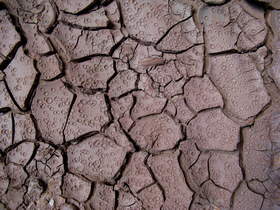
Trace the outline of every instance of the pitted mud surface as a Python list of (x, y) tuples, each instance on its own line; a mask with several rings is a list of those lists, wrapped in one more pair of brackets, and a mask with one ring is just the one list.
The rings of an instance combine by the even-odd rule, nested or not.
[(141, 210), (280, 210), (280, 0), (50, 0), (0, 0), (0, 210), (52, 210)]

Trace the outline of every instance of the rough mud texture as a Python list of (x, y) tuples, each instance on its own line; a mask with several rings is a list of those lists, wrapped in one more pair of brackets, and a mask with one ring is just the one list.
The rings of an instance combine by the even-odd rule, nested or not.
[(52, 210), (143, 210), (280, 210), (280, 6), (280, 0), (71, 0), (0, 0), (0, 210)]

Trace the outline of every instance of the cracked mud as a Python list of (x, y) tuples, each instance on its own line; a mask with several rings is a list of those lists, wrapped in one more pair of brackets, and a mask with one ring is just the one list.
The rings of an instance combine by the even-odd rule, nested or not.
[(143, 210), (280, 210), (280, 0), (57, 0), (0, 0), (0, 210), (78, 210)]

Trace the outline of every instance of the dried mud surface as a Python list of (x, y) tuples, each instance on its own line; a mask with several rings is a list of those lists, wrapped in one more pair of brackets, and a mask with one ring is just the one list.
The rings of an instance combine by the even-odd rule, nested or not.
[(0, 210), (41, 210), (91, 210), (160, 210), (280, 210), (280, 0), (50, 0), (0, 0)]

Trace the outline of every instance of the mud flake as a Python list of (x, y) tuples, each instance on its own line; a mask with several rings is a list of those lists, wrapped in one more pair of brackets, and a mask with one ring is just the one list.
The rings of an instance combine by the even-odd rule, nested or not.
[(52, 49), (51, 45), (49, 42), (47, 37), (41, 34), (38, 30), (36, 25), (35, 24), (21, 23), (23, 30), (25, 33), (27, 37), (27, 42), (25, 47), (27, 48), (29, 53), (32, 58), (36, 58), (38, 55), (42, 55), (48, 53), (53, 50)]
[(126, 148), (127, 151), (134, 151), (134, 149), (133, 145), (129, 140), (127, 136), (125, 134), (121, 127), (119, 122), (115, 121), (105, 130), (105, 134), (109, 136), (119, 145), (125, 148)]
[(8, 108), (8, 107), (14, 110), (18, 110), (18, 109), (14, 103), (13, 102), (9, 94), (3, 81), (0, 81), (0, 109), (4, 108)]
[(200, 8), (199, 14), (201, 22), (205, 25), (205, 42), (208, 49), (209, 53), (215, 53), (233, 50), (244, 51), (248, 51), (256, 48), (260, 46), (264, 41), (267, 33), (267, 29), (265, 23), (264, 16), (261, 18), (257, 18), (251, 15), (247, 11), (247, 9), (251, 9), (249, 5), (247, 5), (247, 8), (234, 2), (215, 8), (208, 6)]
[(129, 63), (131, 67), (132, 68), (136, 70), (137, 72), (142, 73), (146, 73), (147, 70), (151, 68), (153, 68), (158, 65), (163, 64), (165, 63), (165, 59), (161, 57), (162, 53), (155, 50), (154, 47), (150, 46), (145, 46), (138, 43), (133, 52), (132, 53), (132, 58), (129, 59)]
[(58, 178), (56, 179), (60, 180), (62, 175), (64, 172), (63, 159), (61, 151), (56, 149), (50, 145), (45, 143), (39, 143), (36, 154), (30, 163), (26, 168), (27, 172), (33, 177), (35, 177), (41, 180), (45, 183), (49, 185), (53, 182), (53, 178)]
[(206, 75), (202, 78), (198, 78), (196, 77), (191, 79), (184, 87), (184, 93), (187, 103), (197, 112), (202, 110), (205, 109), (216, 107), (223, 107), (223, 100), (221, 95), (217, 89), (209, 79)]
[(40, 31), (45, 33), (50, 31), (53, 26), (54, 25), (57, 18), (57, 10), (55, 5), (54, 2), (48, 1), (43, 1), (41, 5), (43, 6), (43, 10), (40, 14), (38, 18), (38, 28)]
[(195, 46), (185, 52), (179, 53), (181, 54), (176, 54), (176, 58), (175, 63), (176, 68), (177, 68), (181, 75), (187, 78), (195, 76), (202, 76), (203, 72), (204, 60), (204, 46), (202, 45), (197, 45), (199, 46)]
[(72, 204), (65, 203), (61, 205), (60, 208), (62, 210), (78, 210), (78, 207), (73, 204)]
[(130, 70), (126, 70), (118, 73), (109, 84), (109, 90), (108, 95), (113, 98), (118, 97), (122, 95), (131, 91), (136, 88), (136, 86), (135, 88), (137, 78), (137, 74)]
[(29, 114), (24, 114), (26, 115), (19, 114), (15, 114), (13, 115), (14, 119), (15, 128), (14, 137), (14, 143), (17, 143), (23, 140), (31, 140), (36, 138), (36, 132), (33, 121), (32, 122), (31, 115)]
[(210, 175), (208, 171), (208, 163), (210, 155), (209, 153), (201, 153), (194, 164), (192, 166), (188, 166), (184, 161), (184, 156), (186, 156), (186, 152), (184, 151), (183, 150), (181, 157), (180, 155), (181, 165), (182, 169), (185, 175), (189, 181), (189, 184), (192, 189), (196, 191), (199, 191), (200, 187), (204, 182), (208, 180)]
[(256, 151), (250, 150), (252, 151), (245, 151), (244, 154), (244, 159), (245, 157), (244, 164), (245, 172), (249, 179), (250, 178), (257, 178), (261, 180), (263, 180), (267, 179), (268, 175), (269, 167), (271, 161), (271, 157), (270, 156), (267, 152), (263, 151)]
[(74, 0), (67, 0), (69, 1), (61, 0), (57, 0), (56, 3), (59, 9), (68, 13), (73, 13), (75, 14), (83, 10), (89, 6), (91, 4), (95, 2), (95, 0), (86, 0), (82, 2), (78, 2)]
[(9, 184), (9, 180), (8, 176), (6, 172), (6, 167), (3, 162), (0, 162), (0, 178), (1, 182), (0, 189), (0, 198), (3, 194), (4, 195), (8, 188)]
[(82, 58), (88, 56), (95, 54), (109, 54), (110, 50), (115, 44), (110, 30), (108, 29), (93, 31), (83, 30), (71, 27), (62, 23), (59, 23), (52, 33), (52, 39), (55, 44), (56, 45), (61, 47), (66, 55), (70, 60)]
[(153, 82), (152, 78), (150, 77), (146, 74), (141, 74), (140, 77), (138, 85), (138, 88), (144, 91), (149, 95), (153, 97), (160, 97), (161, 95), (161, 93), (159, 91), (159, 83)]
[(89, 196), (91, 189), (91, 183), (79, 177), (72, 174), (67, 173), (64, 177), (63, 188), (63, 195), (67, 198), (72, 198), (78, 200), (79, 202), (83, 202), (86, 201)]
[(222, 95), (225, 99), (225, 110), (232, 115), (237, 118), (244, 121), (258, 114), (262, 110), (265, 105), (269, 103), (270, 97), (267, 92), (264, 86), (263, 80), (260, 74), (252, 60), (249, 55), (243, 54), (234, 54), (232, 55), (220, 56), (210, 59), (210, 66), (209, 74), (211, 79)]
[(42, 182), (36, 178), (30, 177), (27, 181), (26, 183), (27, 187), (27, 191), (25, 195), (24, 196), (24, 201), (28, 207), (33, 208), (31, 207), (35, 208), (36, 207), (36, 203), (40, 198), (43, 192), (44, 191)]
[(106, 89), (108, 80), (113, 76), (114, 72), (113, 61), (111, 58), (105, 57), (96, 57), (92, 59), (91, 60), (79, 63), (71, 63), (67, 69), (66, 70), (66, 79), (73, 85), (77, 87), (80, 87), (85, 90), (96, 90), (100, 89), (104, 90)]
[(7, 147), (11, 146), (13, 142), (13, 131), (12, 114), (13, 113), (9, 112), (8, 113), (0, 115), (0, 150), (4, 151)]
[(178, 24), (172, 28), (164, 38), (157, 44), (156, 48), (161, 51), (168, 52), (179, 52), (187, 50), (193, 46), (197, 44), (203, 43), (203, 38), (202, 33), (196, 26), (194, 20), (193, 22), (193, 18), (189, 18), (189, 19), (183, 22)]
[(104, 184), (98, 183), (97, 182), (95, 186), (95, 190), (93, 196), (87, 201), (86, 206), (88, 206), (89, 209), (113, 209), (115, 204), (115, 192), (114, 192), (112, 187)]
[(109, 121), (109, 117), (107, 112), (107, 108), (104, 95), (99, 93), (91, 96), (83, 94), (79, 94), (76, 99), (72, 108), (70, 114), (67, 124), (65, 128), (65, 136), (67, 141), (73, 139), (77, 138), (82, 135), (94, 131), (99, 131), (102, 127), (105, 124)]
[(122, 177), (119, 182), (118, 184), (122, 185), (123, 184), (128, 184), (132, 192), (135, 193), (148, 186), (154, 182), (153, 178), (151, 177), (150, 173), (144, 163), (145, 160), (148, 154), (145, 152), (138, 152), (133, 154), (126, 168), (123, 173)]
[(249, 182), (248, 181), (248, 186), (251, 190), (260, 194), (263, 194), (264, 195), (266, 191), (265, 185), (261, 182), (257, 180), (253, 180)]
[(150, 116), (141, 119), (137, 121), (134, 127), (129, 132), (132, 138), (141, 148), (151, 152), (156, 152), (164, 150), (173, 148), (181, 138), (183, 138), (181, 131), (180, 126), (175, 123), (173, 119), (166, 114), (162, 113), (162, 114)]
[[(114, 58), (120, 59), (123, 63), (127, 63), (130, 62), (131, 64), (133, 63), (133, 59), (134, 57), (138, 58), (139, 56), (140, 55), (135, 55), (136, 49), (138, 48), (139, 44), (135, 41), (131, 39), (128, 38), (115, 50), (112, 56)], [(132, 64), (131, 65), (133, 69), (136, 69)]]
[(136, 97), (136, 103), (131, 112), (131, 115), (132, 119), (137, 119), (148, 115), (155, 114), (159, 114), (163, 109), (166, 103), (166, 99), (162, 98), (158, 98), (149, 96), (149, 95), (144, 92), (136, 92), (132, 95)]
[(30, 142), (24, 142), (20, 144), (15, 148), (7, 153), (7, 162), (9, 163), (13, 163), (18, 164), (23, 166), (27, 165), (26, 164), (30, 159), (33, 153), (34, 148), (34, 144)]
[(111, 1), (109, 5), (106, 5), (106, 7), (104, 7), (105, 12), (108, 19), (113, 23), (116, 28), (120, 28), (121, 27), (120, 20), (120, 11), (119, 9), (116, 1)]
[(174, 96), (171, 100), (176, 108), (176, 113), (175, 118), (179, 120), (179, 122), (183, 123), (185, 126), (195, 115), (192, 110), (188, 107), (185, 101), (183, 96), (181, 95), (179, 96)]
[(270, 67), (268, 67), (268, 71), (270, 76), (274, 81), (279, 89), (280, 87), (280, 72), (278, 66), (279, 66), (280, 48), (280, 44), (279, 29), (280, 25), (278, 19), (279, 21), (280, 16), (280, 12), (278, 10), (274, 10), (269, 13), (268, 20), (269, 25), (272, 30), (273, 34), (273, 37), (272, 34), (268, 43), (272, 51), (272, 63)]
[(41, 77), (39, 77), (43, 80), (50, 80), (55, 78), (61, 74), (63, 70), (63, 65), (61, 60), (58, 55), (54, 54), (56, 55), (47, 56), (43, 56), (38, 59), (36, 65), (41, 74)]
[(148, 72), (148, 76), (149, 74), (155, 83), (156, 82), (163, 86), (167, 85), (169, 82), (178, 80), (181, 76), (176, 67), (173, 61), (170, 61), (170, 62), (164, 65), (161, 65), (157, 66), (153, 69)]
[(153, 184), (153, 185), (148, 187), (144, 189), (138, 194), (138, 198), (140, 199), (143, 204), (143, 208), (148, 209), (155, 210), (160, 209), (164, 202), (162, 192), (158, 186), (157, 184)]
[(72, 145), (67, 149), (68, 157), (68, 166), (70, 171), (78, 175), (82, 175), (93, 181), (108, 181), (112, 180), (120, 168), (124, 160), (126, 154), (123, 148), (115, 144), (112, 140), (108, 138), (98, 134), (85, 140), (80, 143), (76, 145)]
[(68, 24), (73, 25), (80, 28), (86, 28), (91, 29), (106, 28), (108, 25), (108, 18), (106, 17), (105, 10), (102, 8), (91, 12), (87, 14), (82, 14), (78, 16), (67, 13), (62, 13), (60, 19), (61, 22)]
[(63, 141), (63, 131), (66, 121), (69, 109), (72, 101), (73, 95), (70, 91), (68, 91), (61, 80), (56, 80), (49, 82), (41, 82), (37, 88), (35, 96), (34, 96), (31, 110), (37, 122), (39, 130), (44, 138), (48, 139), (57, 144), (61, 144)]
[(0, 26), (1, 30), (0, 35), (0, 40), (2, 40), (0, 44), (0, 52), (2, 56), (7, 57), (10, 55), (10, 54), (19, 43), (21, 41), (21, 37), (20, 36), (16, 30), (15, 27), (12, 22), (11, 18), (6, 10), (1, 10), (0, 13)]
[(6, 75), (5, 79), (10, 90), (14, 98), (18, 104), (21, 108), (21, 109), (25, 110), (28, 103), (29, 103), (28, 98), (36, 79), (37, 73), (34, 67), (32, 59), (25, 55), (22, 48), (19, 48), (16, 54), (14, 59), (12, 61), (4, 71)]
[(185, 79), (181, 79), (178, 81), (172, 81), (165, 87), (164, 92), (164, 96), (167, 98), (171, 98), (177, 95), (182, 95), (183, 93), (183, 88), (185, 84)]
[(241, 169), (239, 166), (239, 157), (237, 153), (233, 154), (227, 154), (219, 153), (215, 152), (217, 153), (212, 153), (210, 159), (209, 158), (210, 177), (213, 181), (215, 183), (218, 185), (223, 187), (233, 192), (241, 181), (243, 179)]
[[(189, 206), (192, 199), (192, 192), (186, 184), (185, 179), (178, 162), (178, 152), (174, 153), (170, 152), (155, 156), (150, 156), (148, 159), (148, 164), (151, 168), (156, 178), (164, 189), (165, 193), (166, 200), (165, 200), (162, 208), (165, 209), (175, 208), (178, 209), (188, 209)], [(178, 196), (174, 197), (174, 192)]]
[(115, 100), (111, 101), (112, 108), (112, 112), (115, 118), (117, 119), (123, 116), (124, 114), (129, 112), (133, 104), (133, 98), (131, 94), (126, 96), (125, 96), (117, 100)]
[(119, 191), (119, 201), (118, 205), (117, 210), (138, 210), (142, 209), (142, 204), (141, 206), (140, 200), (139, 202), (135, 196), (133, 196), (130, 192), (122, 191), (123, 190)]
[(1, 201), (6, 204), (9, 209), (17, 209), (23, 202), (23, 198), (26, 191), (26, 190), (25, 186), (22, 187), (18, 189), (16, 188), (9, 188), (9, 189), (5, 195), (3, 196), (2, 197)]
[(190, 140), (188, 140), (183, 142), (182, 142), (179, 147), (179, 149), (181, 152), (180, 159), (182, 166), (180, 166), (184, 169), (182, 170), (186, 169), (186, 170), (190, 168), (197, 160), (200, 154), (199, 150), (196, 147), (194, 142)]
[(236, 44), (239, 49), (244, 51), (248, 51), (255, 48), (260, 46), (264, 43), (266, 35), (267, 35), (267, 30), (264, 22), (255, 19), (250, 21), (242, 28), (242, 32), (240, 35)]
[(229, 192), (223, 189), (218, 187), (210, 181), (205, 182), (202, 187), (203, 189), (203, 196), (205, 196), (209, 201), (212, 207), (213, 206), (215, 208), (228, 209), (230, 208), (231, 196), (232, 194)]
[(22, 187), (22, 186), (25, 182), (28, 176), (26, 172), (25, 172), (23, 167), (19, 165), (13, 163), (9, 163), (7, 166), (7, 174), (10, 180), (9, 186), (17, 188), (18, 187)]
[(279, 66), (280, 50), (280, 42), (278, 41), (274, 43), (272, 51), (273, 51), (273, 59), (271, 67), (268, 71), (270, 76), (274, 81), (278, 88), (279, 90), (280, 86), (280, 71), (278, 67)]
[[(185, 4), (179, 5), (184, 8), (180, 12), (176, 11), (176, 6), (174, 5), (172, 10), (169, 5), (167, 1), (162, 0), (150, 1), (134, 2), (127, 0), (120, 2), (121, 8), (123, 15), (124, 23), (129, 33), (133, 36), (142, 41), (155, 43), (166, 33), (171, 26), (189, 16), (191, 12), (183, 12), (191, 9)], [(134, 16), (136, 13), (141, 15)], [(134, 27), (137, 25), (139, 27)]]
[(241, 209), (247, 209), (249, 210), (260, 209), (262, 204), (262, 196), (252, 192), (253, 191), (250, 191), (246, 185), (247, 184), (243, 182), (240, 186), (236, 193), (236, 196), (234, 197), (233, 204), (233, 208), (234, 210)]
[(246, 176), (249, 180), (254, 179), (263, 180), (267, 179), (269, 169), (271, 162), (271, 156), (268, 151), (272, 149), (271, 141), (272, 139), (270, 133), (271, 133), (270, 122), (270, 114), (266, 114), (261, 117), (257, 119), (252, 127), (244, 128), (242, 133), (244, 141), (243, 148), (243, 155), (244, 167)]
[(199, 148), (210, 150), (223, 150), (230, 151), (235, 150), (239, 141), (239, 129), (240, 131), (239, 125), (234, 122), (224, 115), (220, 109), (216, 109), (214, 110), (210, 110), (199, 113), (197, 117), (191, 121), (187, 128), (187, 136), (192, 139), (196, 142)]

